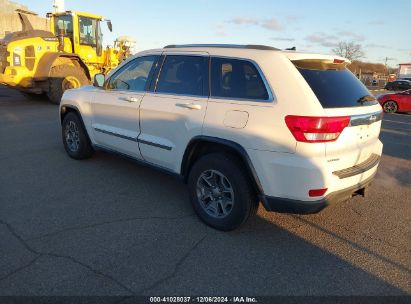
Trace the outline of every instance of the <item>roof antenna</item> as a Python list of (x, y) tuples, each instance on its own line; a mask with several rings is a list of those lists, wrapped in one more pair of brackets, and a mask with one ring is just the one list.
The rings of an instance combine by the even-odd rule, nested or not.
[(286, 48), (285, 50), (294, 51), (296, 51), (296, 47), (294, 46), (290, 48)]

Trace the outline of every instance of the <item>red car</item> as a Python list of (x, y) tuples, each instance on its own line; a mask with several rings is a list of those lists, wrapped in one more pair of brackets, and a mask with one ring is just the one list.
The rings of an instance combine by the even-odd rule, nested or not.
[(384, 112), (388, 113), (403, 112), (410, 112), (411, 110), (411, 89), (408, 90), (400, 92), (381, 95), (377, 97), (377, 98), (379, 102), (383, 108)]

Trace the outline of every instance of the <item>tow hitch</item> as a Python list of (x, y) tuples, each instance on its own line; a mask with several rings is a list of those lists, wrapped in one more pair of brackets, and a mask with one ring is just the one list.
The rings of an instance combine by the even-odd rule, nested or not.
[(365, 198), (366, 197), (368, 196), (369, 188), (370, 185), (367, 185), (367, 186), (358, 190), (354, 192), (352, 196), (354, 197), (355, 196), (359, 195)]

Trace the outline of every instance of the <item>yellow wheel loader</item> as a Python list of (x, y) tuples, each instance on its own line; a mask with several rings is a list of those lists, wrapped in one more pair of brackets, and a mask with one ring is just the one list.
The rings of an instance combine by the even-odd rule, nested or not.
[(20, 90), (26, 96), (34, 98), (46, 94), (53, 103), (59, 104), (64, 91), (71, 88), (76, 88), (90, 83), (96, 73), (107, 73), (116, 66), (130, 54), (127, 42), (116, 40), (116, 46), (103, 49), (101, 23), (106, 22), (110, 31), (113, 29), (110, 20), (105, 20), (102, 16), (76, 11), (66, 11), (61, 13), (48, 13), (47, 17), (50, 21), (50, 31), (38, 30), (33, 29), (26, 15), (22, 12), (18, 12), (22, 25), (22, 31), (8, 33), (0, 43), (0, 84)]

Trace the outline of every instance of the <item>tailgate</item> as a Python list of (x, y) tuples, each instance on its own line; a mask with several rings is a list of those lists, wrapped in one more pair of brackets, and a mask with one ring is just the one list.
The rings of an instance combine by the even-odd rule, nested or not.
[(365, 165), (375, 159), (375, 155), (379, 156), (380, 152), (379, 137), (381, 126), (381, 122), (383, 114), (381, 109), (378, 104), (377, 106), (369, 106), (366, 112), (363, 108), (359, 112), (357, 108), (352, 108), (348, 110), (341, 111), (341, 109), (331, 109), (325, 110), (328, 116), (346, 115), (349, 114), (350, 118), (350, 125), (344, 129), (336, 141), (326, 143), (326, 156), (329, 167), (332, 172), (352, 167), (361, 164)]
[(328, 166), (332, 172), (340, 170), (349, 169), (355, 166), (358, 168), (366, 168), (374, 163), (381, 153), (381, 145), (379, 141), (379, 137), (382, 117), (382, 111), (381, 107), (375, 98), (359, 80), (347, 68), (350, 62), (342, 58), (302, 58), (301, 54), (298, 58), (290, 58), (313, 92), (324, 110), (325, 111), (317, 116), (334, 117), (340, 117), (349, 118), (349, 124), (342, 130), (337, 139), (325, 142), (325, 152)]

